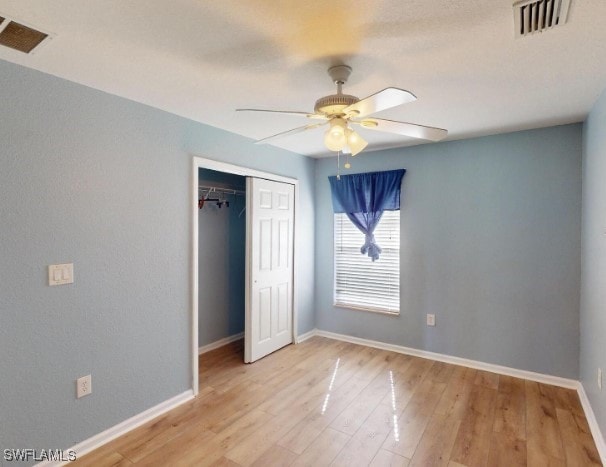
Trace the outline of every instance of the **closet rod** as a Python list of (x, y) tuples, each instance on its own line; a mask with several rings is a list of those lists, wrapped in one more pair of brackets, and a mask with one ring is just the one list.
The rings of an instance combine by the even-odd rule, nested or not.
[(203, 192), (207, 192), (207, 195), (211, 193), (223, 194), (240, 195), (245, 195), (246, 193), (245, 191), (221, 187), (209, 186), (203, 185), (199, 185), (199, 191)]

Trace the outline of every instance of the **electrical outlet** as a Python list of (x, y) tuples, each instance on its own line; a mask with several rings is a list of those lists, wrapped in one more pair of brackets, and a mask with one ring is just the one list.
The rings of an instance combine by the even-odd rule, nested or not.
[(602, 369), (600, 368), (598, 368), (597, 375), (598, 388), (601, 390), (602, 388)]
[(427, 326), (435, 326), (435, 314), (427, 314)]
[(76, 381), (77, 399), (88, 395), (92, 393), (92, 379), (91, 375), (87, 375), (77, 379)]

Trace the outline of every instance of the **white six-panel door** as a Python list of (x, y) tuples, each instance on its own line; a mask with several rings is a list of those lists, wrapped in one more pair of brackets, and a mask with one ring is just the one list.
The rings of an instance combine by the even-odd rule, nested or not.
[(293, 341), (292, 311), (294, 216), (294, 186), (290, 184), (249, 177), (247, 177), (247, 263), (245, 333), (245, 362), (253, 362)]

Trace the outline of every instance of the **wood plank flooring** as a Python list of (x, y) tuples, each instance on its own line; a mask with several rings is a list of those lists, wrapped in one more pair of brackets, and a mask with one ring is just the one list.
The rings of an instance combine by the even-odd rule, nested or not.
[(318, 337), (303, 343), (287, 347), (253, 364), (242, 364), (242, 341), (202, 355), (199, 362), (201, 391), (197, 398), (113, 441), (75, 462), (77, 466), (292, 466), (515, 466), (602, 466), (576, 391), (467, 368)]

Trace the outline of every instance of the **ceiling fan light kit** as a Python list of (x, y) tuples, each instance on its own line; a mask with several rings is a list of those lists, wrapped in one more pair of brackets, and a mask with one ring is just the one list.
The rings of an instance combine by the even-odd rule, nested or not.
[(351, 153), (352, 157), (356, 155), (366, 147), (368, 143), (356, 132), (347, 126), (346, 121), (340, 118), (335, 118), (330, 121), (331, 128), (326, 131), (324, 142), (326, 147), (330, 150), (336, 152), (341, 151)]
[(334, 151), (342, 151), (347, 143), (347, 138), (345, 134), (347, 126), (346, 122), (341, 118), (335, 118), (329, 121), (330, 127), (326, 132), (324, 141), (325, 145), (329, 150)]
[[(366, 129), (434, 141), (439, 141), (447, 136), (447, 130), (408, 123), (367, 117), (373, 114), (416, 100), (416, 96), (410, 92), (399, 88), (387, 88), (363, 99), (350, 95), (342, 93), (342, 86), (347, 82), (352, 70), (348, 65), (338, 65), (328, 69), (328, 73), (337, 87), (337, 93), (322, 97), (315, 102), (314, 113), (258, 109), (237, 109), (237, 111), (247, 111), (281, 113), (304, 116), (311, 119), (321, 120), (321, 122), (302, 126), (261, 139), (256, 143), (268, 143), (283, 137), (323, 126), (328, 124), (329, 128), (324, 135), (324, 143), (327, 149), (338, 154), (347, 153), (354, 156), (364, 150), (368, 144), (360, 135), (351, 128), (350, 124), (356, 124)], [(349, 168), (351, 164), (347, 162), (344, 168)]]
[(355, 156), (363, 150), (365, 149), (368, 144), (368, 142), (363, 139), (359, 134), (354, 131), (350, 129), (348, 133), (347, 142), (348, 140), (348, 146), (351, 152), (351, 156)]

